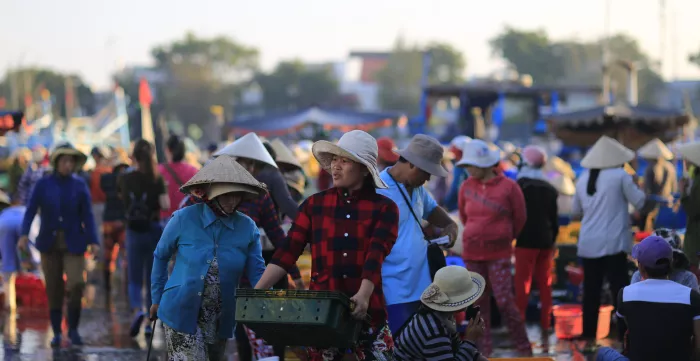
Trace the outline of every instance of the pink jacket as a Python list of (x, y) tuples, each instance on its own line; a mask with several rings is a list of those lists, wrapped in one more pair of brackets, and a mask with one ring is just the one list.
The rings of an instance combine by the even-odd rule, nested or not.
[(526, 208), (523, 193), (516, 182), (501, 175), (497, 176), (485, 182), (470, 177), (461, 185), (458, 200), (458, 207), (460, 219), (464, 225), (462, 257), (467, 261), (480, 261), (493, 260), (512, 257), (512, 242), (522, 230), (526, 221)]

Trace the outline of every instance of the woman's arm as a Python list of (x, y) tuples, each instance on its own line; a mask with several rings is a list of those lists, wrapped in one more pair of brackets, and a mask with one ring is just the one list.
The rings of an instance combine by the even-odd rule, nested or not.
[(467, 220), (467, 216), (465, 208), (466, 204), (466, 198), (464, 195), (467, 183), (468, 182), (464, 182), (459, 188), (458, 197), (458, 212), (460, 220), (464, 226), (465, 225), (466, 225)]
[(623, 193), (627, 202), (633, 205), (636, 210), (641, 210), (645, 203), (647, 198), (643, 190), (638, 187), (634, 182), (632, 176), (624, 173), (622, 180), (622, 187)]
[(79, 207), (81, 221), (83, 222), (85, 232), (89, 238), (88, 244), (94, 244), (99, 245), (99, 241), (94, 216), (92, 209), (92, 204), (90, 192), (87, 183), (82, 182), (78, 185), (80, 197), (78, 201), (80, 202)]
[(523, 193), (517, 183), (512, 183), (510, 200), (512, 209), (513, 221), (513, 237), (516, 238), (520, 233), (524, 227), (527, 217), (527, 210)]
[[(268, 238), (274, 246), (276, 248), (280, 247), (286, 236), (280, 225), (280, 221), (271, 198), (267, 194), (263, 197), (259, 219), (260, 217), (260, 224)], [(301, 279), (301, 274), (296, 264), (290, 268), (289, 273), (293, 280), (297, 281)]]
[(385, 257), (390, 253), (392, 248), (398, 237), (398, 233), (399, 213), (397, 205), (393, 202), (386, 202), (381, 206), (380, 217), (373, 230), (366, 253), (365, 261), (363, 266), (362, 279), (370, 281), (374, 285), (381, 284), (381, 270)]
[(177, 210), (167, 224), (158, 243), (153, 256), (154, 260), (152, 269), (151, 284), (151, 295), (153, 304), (159, 304), (162, 296), (165, 284), (168, 278), (168, 264), (172, 256), (176, 251), (180, 233), (181, 232), (180, 213)]
[(41, 196), (40, 190), (44, 187), (45, 180), (41, 178), (36, 184), (33, 191), (31, 192), (22, 223), (21, 236), (25, 237), (29, 235), (32, 223), (39, 209), (39, 204)]
[(262, 254), (262, 246), (260, 240), (260, 233), (257, 227), (254, 226), (250, 239), (246, 261), (246, 274), (251, 282), (251, 284), (257, 284), (260, 280), (265, 270), (265, 263)]
[(297, 202), (295, 202), (291, 195), (284, 179), (280, 171), (275, 169), (273, 169), (270, 173), (269, 179), (272, 184), (269, 185), (271, 196), (280, 209), (281, 213), (293, 220), (296, 218), (299, 211), (299, 206)]
[(286, 276), (288, 270), (292, 268), (302, 253), (308, 241), (311, 228), (310, 203), (314, 200), (313, 196), (302, 204), (301, 209), (293, 223), (284, 242), (281, 243), (275, 252), (259, 282), (255, 286), (256, 289), (266, 289), (271, 287), (282, 278)]

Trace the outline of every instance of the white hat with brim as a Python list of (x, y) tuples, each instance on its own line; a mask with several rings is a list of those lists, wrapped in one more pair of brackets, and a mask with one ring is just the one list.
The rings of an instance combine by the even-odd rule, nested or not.
[(295, 170), (283, 173), (287, 186), (294, 189), (301, 194), (304, 194), (306, 186), (306, 180), (304, 175), (301, 170)]
[(293, 166), (302, 169), (302, 167), (299, 161), (290, 149), (278, 138), (271, 141), (270, 143), (271, 147), (275, 152), (277, 157), (276, 159), (276, 163), (281, 164), (285, 164)]
[(678, 146), (678, 151), (682, 158), (695, 165), (700, 167), (700, 141), (690, 143), (682, 144)]
[(427, 307), (436, 311), (443, 312), (453, 312), (465, 309), (470, 305), (476, 302), (482, 295), (486, 287), (486, 281), (481, 275), (469, 271), (465, 268), (460, 266), (446, 266), (436, 272), (433, 283), (425, 289), (421, 296), (421, 302)]
[(638, 154), (641, 158), (653, 160), (659, 159), (672, 160), (674, 156), (670, 149), (662, 142), (657, 137), (647, 143), (638, 150)]
[(631, 161), (635, 158), (635, 153), (631, 150), (627, 148), (614, 139), (607, 136), (602, 136), (587, 153), (580, 163), (582, 167), (590, 169), (603, 169), (619, 167)]
[(465, 143), (462, 149), (462, 158), (455, 164), (460, 167), (469, 166), (474, 166), (480, 168), (488, 168), (497, 165), (501, 160), (501, 151), (497, 146), (490, 145), (483, 141), (478, 139), (471, 140), (472, 141)]
[(266, 186), (258, 181), (246, 170), (241, 165), (237, 163), (233, 157), (224, 155), (216, 158), (210, 161), (205, 165), (186, 183), (179, 190), (186, 194), (192, 194), (200, 198), (205, 194), (211, 199), (221, 194), (233, 192), (241, 192), (245, 199), (256, 198), (267, 191)]
[(331, 162), (334, 156), (338, 156), (350, 159), (363, 165), (367, 168), (376, 188), (384, 189), (389, 187), (381, 180), (377, 166), (378, 148), (376, 139), (366, 132), (359, 130), (353, 130), (346, 133), (338, 140), (337, 144), (326, 141), (318, 141), (313, 144), (312, 151), (320, 166), (325, 170), (330, 172), (331, 166)]
[(255, 160), (272, 166), (277, 168), (277, 165), (275, 161), (269, 153), (258, 136), (254, 133), (248, 133), (215, 153), (214, 157), (225, 155)]
[(88, 159), (87, 155), (75, 148), (69, 144), (64, 144), (55, 148), (51, 153), (50, 159), (50, 163), (53, 168), (56, 168), (56, 163), (59, 157), (66, 155), (74, 157), (76, 164), (76, 170), (80, 170), (84, 166)]

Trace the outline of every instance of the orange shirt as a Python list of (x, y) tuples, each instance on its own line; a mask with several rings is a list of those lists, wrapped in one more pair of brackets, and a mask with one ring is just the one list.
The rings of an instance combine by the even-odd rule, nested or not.
[(91, 196), (93, 204), (101, 204), (106, 202), (106, 196), (102, 189), (100, 184), (102, 175), (107, 174), (112, 172), (112, 168), (108, 166), (102, 165), (98, 165), (91, 174), (90, 179), (90, 188)]

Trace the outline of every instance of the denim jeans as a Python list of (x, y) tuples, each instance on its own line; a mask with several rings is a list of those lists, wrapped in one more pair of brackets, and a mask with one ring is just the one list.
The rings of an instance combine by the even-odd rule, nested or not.
[[(145, 305), (146, 310), (150, 309), (151, 303), (151, 273), (153, 265), (153, 255), (161, 235), (162, 229), (159, 222), (152, 222), (151, 229), (147, 232), (137, 232), (127, 228), (126, 235), (126, 243), (129, 303), (132, 309), (138, 309), (142, 310)], [(144, 282), (146, 286), (146, 303), (144, 304), (142, 293)]]

